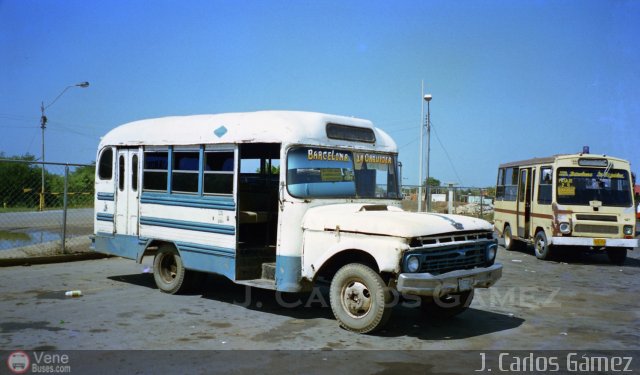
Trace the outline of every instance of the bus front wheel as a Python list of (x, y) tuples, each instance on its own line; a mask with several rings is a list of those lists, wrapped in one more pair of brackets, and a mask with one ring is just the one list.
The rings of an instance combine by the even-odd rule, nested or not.
[(367, 333), (383, 327), (389, 318), (391, 313), (390, 303), (392, 295), (380, 276), (368, 266), (361, 264), (353, 263), (341, 267), (331, 281), (330, 292), (330, 302), (332, 310), (341, 327), (357, 333)]
[(607, 248), (607, 255), (611, 263), (617, 265), (623, 265), (626, 260), (627, 254), (627, 249), (625, 248)]
[(542, 230), (535, 234), (534, 246), (535, 254), (537, 258), (542, 260), (546, 260), (550, 259), (551, 255), (551, 249), (552, 245), (550, 245), (544, 232)]
[(510, 251), (517, 250), (518, 247), (518, 243), (516, 241), (513, 237), (510, 225), (506, 225), (504, 229), (503, 234), (505, 245), (505, 249)]
[(184, 290), (187, 283), (185, 282), (187, 270), (184, 267), (181, 257), (175, 247), (169, 244), (160, 245), (155, 256), (153, 266), (153, 271), (155, 283), (162, 292), (170, 294), (175, 294)]

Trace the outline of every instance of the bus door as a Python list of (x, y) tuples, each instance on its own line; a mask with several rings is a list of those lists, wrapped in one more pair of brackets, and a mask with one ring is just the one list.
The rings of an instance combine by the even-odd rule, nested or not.
[(520, 173), (518, 187), (517, 216), (517, 225), (518, 237), (526, 239), (530, 237), (531, 202), (532, 198), (532, 189), (533, 183), (532, 172), (532, 168), (521, 168)]
[(115, 197), (116, 201), (114, 218), (115, 220), (116, 233), (123, 235), (138, 235), (139, 195), (139, 169), (140, 167), (139, 148), (123, 148), (117, 150), (116, 169), (116, 192)]

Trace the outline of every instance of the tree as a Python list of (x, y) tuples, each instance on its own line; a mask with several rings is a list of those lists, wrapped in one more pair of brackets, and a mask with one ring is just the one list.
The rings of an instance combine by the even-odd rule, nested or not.
[[(428, 181), (428, 185), (434, 187), (442, 186), (441, 185), (441, 181), (433, 177), (429, 177)], [(423, 181), (423, 185), (426, 186), (424, 183)]]
[(40, 175), (41, 171), (38, 166), (20, 161), (35, 161), (35, 156), (28, 154), (20, 156), (13, 156), (9, 157), (5, 156), (4, 152), (0, 152), (0, 159), (6, 159), (9, 161), (0, 161), (0, 203), (5, 207), (13, 207), (17, 206), (28, 207), (33, 207), (37, 206), (37, 196), (33, 193), (39, 191), (41, 182)]

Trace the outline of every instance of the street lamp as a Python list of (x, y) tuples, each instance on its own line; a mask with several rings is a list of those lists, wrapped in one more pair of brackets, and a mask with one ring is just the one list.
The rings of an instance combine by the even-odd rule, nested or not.
[(426, 211), (429, 212), (431, 208), (431, 203), (429, 197), (430, 197), (429, 176), (430, 152), (430, 101), (432, 100), (432, 96), (433, 95), (429, 94), (424, 95), (424, 99), (427, 103), (426, 132), (427, 130), (427, 146), (426, 169), (426, 179), (425, 185), (426, 189), (425, 193), (426, 207)]
[(85, 81), (77, 84), (68, 86), (49, 104), (45, 106), (44, 102), (41, 102), (41, 117), (40, 121), (41, 127), (42, 147), (41, 156), (42, 165), (41, 178), (41, 186), (39, 207), (40, 211), (44, 210), (45, 204), (44, 194), (45, 192), (45, 130), (47, 121), (47, 117), (45, 115), (45, 110), (50, 107), (69, 89), (74, 87), (87, 88), (90, 83)]

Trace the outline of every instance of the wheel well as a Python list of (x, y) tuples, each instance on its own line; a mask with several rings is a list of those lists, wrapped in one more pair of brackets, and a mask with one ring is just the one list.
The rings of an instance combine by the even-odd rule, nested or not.
[(146, 247), (143, 252), (142, 256), (139, 257), (141, 263), (144, 256), (150, 256), (155, 255), (159, 247), (163, 245), (170, 245), (174, 247), (179, 253), (179, 250), (177, 246), (173, 243), (169, 241), (157, 240), (152, 240)]
[[(534, 232), (534, 236), (538, 234), (540, 231), (544, 232), (544, 228), (540, 227), (536, 227), (535, 231)], [(546, 236), (546, 233), (545, 234)]]
[(364, 251), (356, 249), (350, 249), (339, 252), (326, 261), (317, 272), (314, 278), (316, 279), (321, 278), (328, 280), (332, 279), (336, 272), (343, 266), (350, 263), (358, 263), (363, 264), (369, 267), (377, 273), (379, 273), (379, 267), (374, 257), (368, 253)]
[[(502, 229), (501, 233), (499, 233), (500, 236), (504, 236), (504, 234), (506, 230), (506, 229), (511, 227), (509, 222), (505, 222), (505, 223)], [(513, 232), (512, 235), (513, 237)]]

